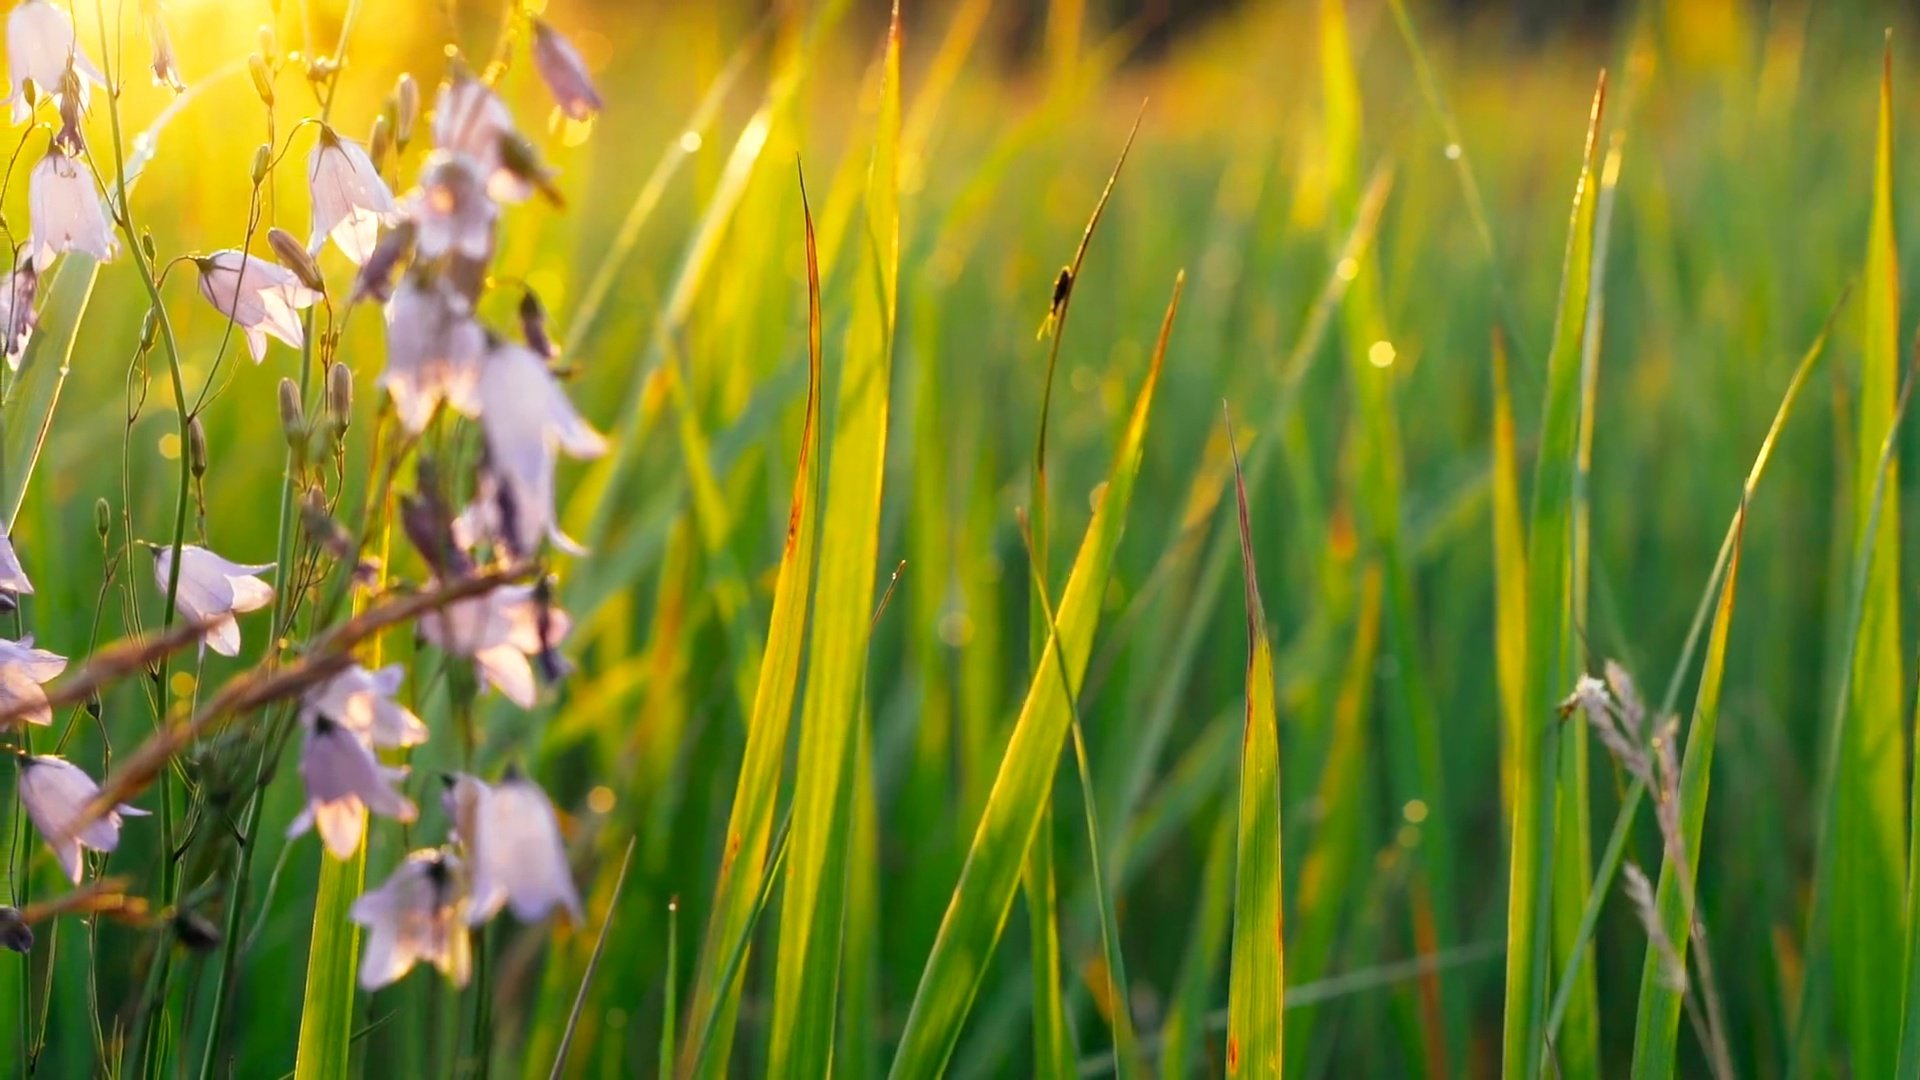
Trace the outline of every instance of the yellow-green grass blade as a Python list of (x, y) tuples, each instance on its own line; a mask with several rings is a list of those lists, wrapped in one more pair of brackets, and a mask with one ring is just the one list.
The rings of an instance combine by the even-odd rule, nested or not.
[(1058, 758), (1072, 718), (1061, 680), (1061, 668), (1077, 680), (1084, 677), (1113, 559), (1132, 498), (1151, 407), (1179, 303), (1180, 284), (1177, 280), (1152, 359), (1069, 577), (1059, 608), (1057, 647), (1065, 663), (1038, 667), (1003, 757), (966, 860), (914, 996), (891, 1073), (896, 1079), (934, 1075), (946, 1067), (1005, 921), (1055, 775)]
[(1605, 97), (1604, 74), (1594, 97), (1570, 219), (1560, 297), (1546, 376), (1546, 403), (1530, 513), (1527, 567), (1529, 646), (1526, 708), (1517, 759), (1508, 906), (1506, 991), (1502, 1067), (1508, 1077), (1533, 1077), (1541, 1072), (1544, 1051), (1544, 1004), (1549, 969), (1557, 766), (1559, 727), (1551, 723), (1554, 703), (1570, 684), (1576, 653), (1569, 600), (1572, 553), (1572, 508), (1580, 407), (1580, 356), (1586, 315), (1597, 192), (1599, 135)]
[[(1736, 515), (1734, 545), (1712, 624), (1691, 724), (1687, 733), (1678, 791), (1681, 827), (1680, 851), (1666, 851), (1654, 901), (1664, 934), (1683, 966), (1687, 959), (1698, 900), (1698, 873), (1728, 643), (1736, 597), (1745, 509)], [(1666, 978), (1667, 960), (1650, 941), (1643, 966), (1636, 1023), (1633, 1075), (1637, 1078), (1665, 1078), (1676, 1074), (1677, 1037), (1684, 993)], [(1732, 1075), (1718, 1066), (1725, 1064), (1713, 1047), (1716, 1075)], [(1713, 1030), (1723, 1036), (1724, 1030), (1717, 1022)]]
[(1519, 748), (1526, 719), (1525, 690), (1527, 644), (1525, 536), (1520, 507), (1519, 476), (1505, 337), (1496, 334), (1492, 347), (1494, 384), (1492, 506), (1495, 595), (1495, 671), (1500, 699), (1502, 808), (1510, 825), (1512, 819)]
[[(1885, 492), (1869, 550), (1865, 604), (1852, 661), (1851, 690), (1834, 787), (1831, 942), (1809, 942), (1810, 949), (1831, 948), (1835, 1007), (1842, 1018), (1851, 1070), (1858, 1076), (1893, 1076), (1900, 1036), (1901, 951), (1889, 943), (1905, 940), (1902, 892), (1906, 885), (1905, 763), (1891, 748), (1902, 746), (1905, 686), (1900, 621), (1900, 477), (1897, 456), (1888, 463)], [(1865, 269), (1862, 346), (1854, 476), (1856, 546), (1869, 523), (1867, 505), (1878, 479), (1874, 470), (1883, 442), (1891, 429), (1899, 380), (1899, 284), (1894, 211), (1892, 57), (1890, 40), (1883, 64), (1871, 218)]]
[[(1818, 336), (1801, 356), (1752, 463), (1741, 493), (1741, 502), (1727, 528), (1714, 563), (1698, 601), (1678, 657), (1655, 715), (1671, 715), (1714, 611), (1719, 590), (1732, 559), (1733, 551), (1748, 505), (1766, 471), (1783, 430), (1821, 357), (1847, 297), (1843, 295), (1829, 314)], [(1624, 794), (1605, 848), (1596, 868), (1595, 881), (1582, 917), (1575, 953), (1567, 958), (1553, 1005), (1549, 1010), (1545, 1034), (1548, 1044), (1554, 1044), (1573, 981), (1563, 975), (1581, 962), (1593, 936), (1605, 900), (1623, 860), (1632, 824), (1646, 792), (1645, 782), (1637, 777)]]
[[(781, 785), (794, 701), (797, 695), (811, 596), (811, 582), (818, 534), (822, 373), (822, 324), (819, 268), (813, 223), (801, 177), (808, 291), (808, 387), (797, 467), (765, 649), (759, 673), (743, 759), (730, 812), (727, 837), (693, 991), (687, 1006), (689, 1031), (710, 1030), (715, 1047), (703, 1076), (725, 1076), (739, 1002), (738, 983), (723, 995), (718, 989), (719, 961), (744, 939), (764, 875), (767, 847)], [(688, 1076), (699, 1047), (689, 1038), (678, 1071)]]
[(1173, 1003), (1160, 1032), (1160, 1076), (1165, 1080), (1175, 1080), (1192, 1075), (1193, 1060), (1203, 1041), (1208, 1020), (1207, 993), (1213, 984), (1220, 957), (1230, 932), (1233, 911), (1237, 809), (1223, 800), (1217, 823), (1211, 831), (1196, 895), (1196, 913), (1175, 986)]
[(364, 888), (366, 843), (363, 829), (362, 842), (352, 856), (343, 861), (322, 852), (302, 1003), (295, 1072), (295, 1080), (324, 1080), (348, 1075), (356, 989), (355, 970), (360, 928), (347, 918), (348, 909)]
[(886, 40), (880, 92), (851, 319), (847, 333), (822, 507), (821, 558), (815, 580), (816, 603), (808, 646), (809, 666), (803, 698), (793, 800), (793, 838), (783, 886), (768, 1069), (773, 1076), (825, 1076), (832, 1056), (853, 797), (853, 762), (872, 625), (896, 307), (899, 247), (898, 167), (900, 22), (897, 4)]
[[(1590, 625), (1588, 596), (1591, 574), (1591, 512), (1589, 492), (1609, 228), (1620, 169), (1622, 138), (1618, 129), (1600, 172), (1591, 232), (1588, 292), (1580, 350), (1578, 439), (1570, 507), (1571, 544), (1570, 587), (1567, 603), (1572, 634), (1584, 638)], [(1579, 947), (1580, 921), (1591, 890), (1591, 812), (1588, 734), (1584, 727), (1576, 724), (1563, 726), (1559, 764), (1554, 862), (1553, 915), (1556, 962), (1564, 964)], [(1600, 1076), (1597, 974), (1591, 957), (1570, 967), (1572, 983), (1563, 1032), (1553, 1044), (1556, 1063), (1563, 1076), (1589, 1078)], [(1570, 688), (1579, 666), (1577, 644), (1567, 643), (1569, 665), (1560, 689)]]
[(1226, 1056), (1228, 1076), (1279, 1077), (1282, 1061), (1284, 982), (1284, 925), (1282, 895), (1281, 806), (1277, 710), (1274, 694), (1273, 653), (1260, 597), (1245, 486), (1235, 448), (1235, 490), (1245, 585), (1248, 652), (1246, 675), (1246, 709), (1241, 757), (1235, 897), (1230, 967), (1229, 1016)]

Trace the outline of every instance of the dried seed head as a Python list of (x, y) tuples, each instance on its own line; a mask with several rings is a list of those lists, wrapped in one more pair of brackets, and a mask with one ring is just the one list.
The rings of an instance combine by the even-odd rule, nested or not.
[(272, 106), (275, 102), (272, 75), (266, 60), (261, 54), (256, 52), (250, 55), (248, 59), (249, 72), (258, 96), (265, 105)]
[(97, 498), (94, 508), (94, 522), (97, 535), (104, 541), (111, 532), (111, 510), (106, 498)]
[(304, 443), (307, 431), (299, 387), (289, 378), (283, 377), (279, 384), (278, 395), (278, 405), (283, 431), (291, 446), (298, 448)]
[(397, 80), (393, 96), (394, 130), (395, 145), (403, 152), (410, 142), (418, 119), (420, 104), (419, 86), (409, 73), (402, 73)]
[(326, 404), (330, 419), (343, 433), (350, 424), (352, 408), (352, 374), (345, 364), (335, 362), (328, 371)]
[(250, 168), (250, 176), (253, 183), (257, 186), (264, 182), (270, 172), (272, 165), (272, 148), (266, 144), (260, 144), (254, 153)]
[(268, 242), (279, 261), (299, 279), (302, 284), (316, 292), (325, 293), (324, 279), (312, 256), (293, 235), (275, 226), (268, 231)]
[(189, 460), (192, 473), (196, 478), (204, 477), (208, 467), (208, 454), (204, 429), (199, 417), (195, 416), (189, 421), (188, 428)]

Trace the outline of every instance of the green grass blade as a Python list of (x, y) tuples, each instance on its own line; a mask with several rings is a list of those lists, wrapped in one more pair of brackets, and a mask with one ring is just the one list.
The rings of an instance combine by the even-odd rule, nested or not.
[[(589, 991), (601, 960), (628, 876), (636, 840), (629, 838), (588, 964), (583, 974), (564, 1028), (548, 1080), (557, 1080), (564, 1075), (568, 1053), (587, 1001)], [(660, 1059), (661, 1076), (669, 1072), (673, 1055), (673, 1034), (675, 1026), (676, 983), (673, 975), (677, 953), (678, 901), (669, 905), (669, 939), (666, 990), (665, 1022), (663, 1026)]]
[[(1744, 507), (1735, 520), (1735, 542), (1711, 628), (1691, 724), (1687, 733), (1678, 792), (1682, 828), (1680, 852), (1666, 851), (1656, 893), (1656, 908), (1666, 935), (1683, 964), (1687, 958), (1698, 898), (1698, 872), (1727, 649), (1737, 589)], [(1676, 1044), (1684, 993), (1663, 978), (1665, 960), (1650, 942), (1643, 967), (1636, 1025), (1633, 1074), (1636, 1078), (1661, 1078), (1676, 1075)], [(1715, 1075), (1732, 1076), (1730, 1069), (1717, 1067)], [(1716, 1064), (1722, 1061), (1717, 1047), (1712, 1047)]]
[[(1900, 1036), (1900, 1001), (1889, 989), (1902, 983), (1900, 951), (1889, 944), (1906, 938), (1901, 893), (1906, 884), (1905, 763), (1888, 749), (1903, 744), (1905, 686), (1900, 621), (1900, 477), (1897, 456), (1890, 462), (1871, 552), (1865, 608), (1852, 664), (1851, 694), (1836, 779), (1831, 942), (1809, 942), (1810, 949), (1831, 947), (1836, 1005), (1842, 1018), (1852, 1072), (1861, 1076), (1893, 1076)], [(1883, 64), (1871, 220), (1865, 271), (1864, 318), (1854, 473), (1856, 539), (1868, 525), (1866, 507), (1878, 478), (1873, 474), (1881, 446), (1891, 428), (1899, 379), (1899, 285), (1894, 210), (1892, 57), (1890, 40)]]
[(1279, 1077), (1282, 1060), (1284, 982), (1284, 929), (1282, 895), (1281, 805), (1278, 730), (1273, 674), (1273, 653), (1260, 597), (1244, 479), (1235, 448), (1235, 488), (1245, 585), (1249, 647), (1246, 680), (1246, 710), (1241, 759), (1235, 899), (1230, 968), (1229, 1024), (1226, 1053), (1228, 1076)]
[(1592, 102), (1582, 167), (1573, 200), (1560, 297), (1546, 379), (1547, 398), (1530, 515), (1527, 566), (1529, 648), (1526, 704), (1528, 713), (1518, 753), (1508, 911), (1507, 962), (1503, 1072), (1513, 1078), (1538, 1076), (1545, 1051), (1543, 1033), (1555, 840), (1551, 823), (1556, 801), (1557, 727), (1549, 723), (1554, 703), (1570, 684), (1576, 653), (1569, 601), (1574, 473), (1577, 466), (1580, 389), (1579, 361), (1585, 323), (1596, 203), (1597, 157), (1605, 94), (1604, 74)]
[[(774, 590), (774, 601), (741, 768), (730, 813), (725, 854), (720, 867), (694, 989), (688, 1004), (689, 1030), (709, 1030), (716, 1047), (702, 1076), (725, 1076), (739, 1002), (738, 984), (723, 995), (718, 988), (718, 961), (738, 944), (744, 948), (750, 914), (765, 874), (767, 846), (780, 789), (807, 628), (815, 550), (818, 539), (822, 373), (821, 285), (813, 221), (801, 178), (808, 290), (808, 386), (802, 434), (784, 544)], [(682, 1061), (680, 1075), (691, 1075), (693, 1060)], [(690, 1038), (684, 1052), (695, 1055), (700, 1050)]]
[(355, 968), (360, 928), (348, 918), (349, 908), (364, 889), (366, 844), (363, 830), (362, 842), (350, 858), (342, 862), (323, 850), (312, 925), (312, 936), (303, 994), (294, 1080), (327, 1080), (348, 1075), (356, 990)]
[(1060, 679), (1062, 667), (1076, 679), (1084, 676), (1113, 559), (1131, 501), (1151, 407), (1179, 303), (1180, 284), (1177, 280), (1153, 356), (1059, 605), (1059, 650), (1065, 664), (1039, 666), (1013, 731), (978, 828), (913, 1000), (890, 1075), (900, 1079), (938, 1074), (947, 1064), (1009, 911), (1021, 871), (1041, 817), (1072, 716)]
[(821, 550), (833, 556), (820, 561), (815, 580), (816, 606), (808, 648), (809, 670), (803, 700), (793, 805), (793, 849), (786, 868), (777, 948), (769, 1072), (781, 1076), (825, 1076), (832, 1054), (853, 797), (854, 749), (860, 717), (873, 611), (897, 293), (899, 246), (898, 158), (900, 25), (897, 4), (882, 59), (879, 110), (868, 178), (862, 271), (856, 278), (853, 313), (847, 334), (823, 506)]
[(1495, 592), (1495, 669), (1501, 709), (1501, 776), (1502, 806), (1509, 824), (1512, 819), (1519, 751), (1527, 714), (1525, 691), (1527, 647), (1526, 566), (1525, 535), (1520, 506), (1519, 477), (1507, 355), (1503, 337), (1496, 336), (1493, 345), (1494, 386), (1492, 507)]

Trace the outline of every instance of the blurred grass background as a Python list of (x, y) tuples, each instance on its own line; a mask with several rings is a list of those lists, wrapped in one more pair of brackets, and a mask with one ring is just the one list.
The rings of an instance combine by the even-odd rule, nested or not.
[[(1859, 273), (1866, 244), (1884, 10), (1865, 4), (1675, 0), (1626, 5), (1610, 19), (1513, 29), (1512, 12), (1409, 5), (1459, 141), (1445, 131), (1386, 3), (1342, 4), (1359, 88), (1357, 127), (1330, 116), (1322, 5), (1234, 4), (1163, 37), (1149, 12), (959, 1), (905, 6), (900, 289), (877, 580), (907, 560), (866, 669), (876, 835), (870, 952), (871, 995), (851, 1004), (878, 1039), (841, 1050), (836, 1071), (869, 1075), (889, 1060), (1029, 677), (1026, 557), (1019, 532), (1047, 352), (1032, 335), (1143, 100), (1141, 131), (1078, 281), (1058, 374), (1049, 447), (1055, 590), (1137, 389), (1176, 270), (1189, 278), (1080, 704), (1137, 1028), (1158, 1070), (1221, 1069), (1225, 1017), (1162, 1033), (1186, 985), (1222, 1010), (1246, 617), (1210, 552), (1233, 541), (1222, 398), (1257, 456), (1248, 494), (1278, 679), (1290, 985), (1321, 987), (1326, 999), (1288, 1014), (1287, 1071), (1301, 1075), (1488, 1075), (1497, 1063), (1506, 882), (1490, 473), (1495, 334), (1510, 354), (1522, 477), (1530, 476), (1567, 216), (1594, 77), (1608, 67), (1621, 148), (1593, 429), (1591, 597), (1579, 644), (1588, 669), (1616, 656), (1651, 690), (1667, 680), (1749, 465), (1795, 363)], [(572, 349), (574, 399), (598, 426), (626, 436), (617, 484), (565, 507), (578, 536), (604, 514), (594, 553), (560, 566), (578, 671), (534, 718), (494, 703), (478, 759), (528, 761), (565, 811), (592, 917), (587, 929), (495, 927), (494, 1063), (538, 1074), (551, 1059), (630, 835), (637, 851), (571, 1056), (573, 1075), (635, 1076), (656, 1063), (669, 987), (691, 988), (744, 740), (743, 726), (787, 516), (806, 385), (805, 270), (795, 156), (804, 164), (822, 225), (828, 386), (854, 303), (871, 88), (884, 11), (550, 1), (545, 15), (578, 43), (608, 103), (590, 134), (546, 129), (547, 102), (525, 63), (508, 72), (504, 91), (560, 170), (566, 204), (509, 213), (496, 277), (535, 286)], [(1843, 633), (1860, 338), (1856, 297), (1750, 511), (1699, 879), (1739, 1071), (1775, 1075), (1793, 1032), (1817, 831), (1815, 790)], [(178, 449), (164, 376), (130, 428), (121, 419), (145, 299), (124, 261), (102, 268), (13, 538), (37, 585), (26, 623), (47, 648), (84, 655), (103, 573), (93, 500), (125, 501), (138, 538), (165, 539)], [(168, 126), (135, 198), (163, 256), (238, 244), (263, 116), (235, 60), (271, 21), (288, 44), (336, 40), (339, 4), (172, 3), (187, 80), (224, 78)], [(237, 1076), (291, 1070), (318, 849), (279, 839), (298, 795), (276, 783), (252, 866), (258, 912), (234, 1020)], [(282, 441), (271, 399), (294, 354), (276, 348), (261, 367), (241, 364), (208, 416), (206, 542), (233, 559), (271, 559)], [(484, 56), (495, 12), (421, 3), (357, 27), (336, 123), (361, 136), (400, 70), (434, 84), (449, 36)], [(1069, 1019), (1089, 1071), (1105, 1070), (1111, 1011), (1074, 780), (1063, 776), (1051, 819)], [(1032, 1067), (1028, 920), (1013, 916), (953, 1058), (958, 1075), (1027, 1075)], [(448, 1068), (454, 993), (421, 975), (360, 1001), (368, 1073)], [(1599, 1044), (1610, 1075), (1627, 1059), (1645, 935), (1624, 903), (1608, 903), (1596, 938)], [(1317, 339), (1312, 315), (1340, 265), (1361, 190), (1381, 183), (1370, 320), (1343, 309)], [(42, 1075), (79, 1075), (93, 1068), (84, 963), (61, 947)], [(757, 1076), (769, 1036), (776, 902), (747, 971), (733, 1069)], [(416, 679), (438, 738), (414, 757), (410, 792), (431, 808), (436, 771), (461, 761), (443, 690)], [(103, 924), (98, 976), (108, 1006), (133, 995), (147, 938)], [(223, 325), (178, 276), (169, 291), (197, 385)], [(370, 420), (383, 350), (376, 311), (355, 311), (342, 346)], [(1896, 182), (1911, 161), (1911, 26), (1894, 19)], [(274, 180), (267, 219), (305, 234), (304, 148)], [(1435, 721), (1439, 793), (1400, 772), (1418, 707)], [(104, 728), (122, 750), (146, 733), (147, 709), (132, 687), (107, 699)], [(369, 877), (440, 834), (436, 807), (411, 837), (374, 830)], [(682, 158), (626, 252), (615, 237), (661, 161)], [(1598, 752), (1591, 768), (1597, 846), (1626, 783)], [(722, 516), (692, 498), (686, 424), (699, 431)], [(0, 1015), (8, 1016), (43, 954), (0, 964)], [(136, 824), (112, 867), (139, 877), (159, 854)], [(1296, 408), (1275, 426), (1289, 356), (1308, 361)], [(1457, 168), (1477, 178), (1495, 250), (1478, 235)], [(126, 98), (136, 130), (166, 99), (140, 84)], [(1366, 409), (1368, 385), (1384, 387), (1397, 449)], [(1382, 591), (1390, 520), (1407, 575)], [(590, 322), (579, 307), (600, 267), (612, 286)], [(1896, 234), (1910, 253), (1915, 220), (1895, 183)], [(278, 131), (309, 107), (290, 73)], [(1644, 820), (1630, 850), (1657, 866), (1659, 843)], [(59, 359), (40, 345), (20, 378), (44, 376)], [(25, 845), (41, 893), (55, 880), (39, 848)], [(205, 1000), (204, 972), (189, 961), (186, 1007)], [(3, 203), (16, 231), (26, 219), (23, 183)], [(1399, 474), (1385, 504), (1369, 461)], [(100, 639), (126, 628), (113, 596)], [(136, 565), (149, 625), (159, 604)], [(1681, 1072), (1703, 1067), (1683, 1035)]]

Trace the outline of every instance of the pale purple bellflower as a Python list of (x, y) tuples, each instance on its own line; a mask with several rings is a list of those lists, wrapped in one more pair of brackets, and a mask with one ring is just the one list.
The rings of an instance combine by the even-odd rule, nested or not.
[[(187, 619), (207, 625), (203, 638), (205, 645), (222, 656), (237, 656), (241, 642), (236, 614), (258, 610), (273, 602), (274, 588), (256, 576), (274, 569), (275, 564), (237, 564), (201, 547), (186, 544), (180, 548), (181, 567), (176, 598), (177, 608)], [(151, 547), (155, 560), (155, 576), (162, 595), (168, 590), (172, 561), (172, 548), (164, 545)]]
[(459, 858), (435, 849), (415, 850), (379, 888), (362, 894), (350, 908), (350, 917), (369, 931), (360, 976), (361, 987), (372, 991), (395, 982), (422, 960), (432, 964), (457, 986), (465, 987), (471, 971), (471, 943), (465, 916), (467, 904)]
[(65, 6), (48, 0), (28, 0), (14, 8), (7, 20), (7, 45), (12, 121), (19, 125), (32, 115), (35, 96), (56, 98), (62, 94), (70, 67), (79, 78), (75, 79), (81, 108), (85, 108), (89, 82), (105, 87), (104, 77), (82, 50)]
[(537, 69), (563, 114), (572, 120), (584, 122), (592, 118), (604, 106), (580, 55), (571, 43), (542, 20), (533, 19), (533, 58)]
[(405, 668), (396, 663), (373, 671), (353, 663), (338, 674), (311, 688), (302, 697), (301, 717), (306, 723), (324, 715), (359, 735), (374, 748), (395, 748), (419, 745), (427, 740), (429, 732), (423, 720), (394, 699), (404, 680)]
[(0, 708), (28, 723), (44, 726), (52, 724), (52, 710), (43, 685), (62, 673), (68, 664), (68, 658), (47, 650), (35, 648), (31, 636), (18, 641), (0, 639)]
[(324, 239), (329, 238), (354, 265), (362, 265), (373, 252), (381, 227), (391, 223), (397, 215), (393, 196), (362, 145), (342, 137), (322, 123), (317, 143), (309, 156), (308, 171), (312, 202), (313, 228), (308, 250), (316, 253)]
[(511, 765), (499, 783), (491, 786), (467, 774), (457, 774), (445, 796), (467, 855), (472, 877), (471, 925), (481, 925), (507, 906), (520, 922), (537, 922), (558, 907), (566, 910), (576, 925), (584, 918), (552, 803), (542, 789)]
[(34, 167), (29, 178), (30, 236), (27, 255), (35, 271), (45, 271), (59, 254), (77, 250), (104, 262), (112, 258), (117, 247), (110, 225), (90, 173), (56, 144)]
[(382, 766), (365, 738), (342, 723), (321, 715), (307, 716), (299, 770), (307, 789), (308, 805), (291, 824), (287, 834), (291, 839), (316, 828), (327, 850), (338, 859), (347, 859), (358, 849), (369, 811), (403, 822), (416, 820), (416, 806), (393, 787), (407, 770)]
[(425, 641), (451, 654), (471, 657), (483, 684), (495, 688), (516, 704), (529, 709), (536, 701), (537, 687), (530, 657), (545, 656), (562, 641), (571, 627), (567, 613), (542, 601), (535, 585), (498, 586), (485, 595), (456, 602), (438, 612), (425, 615), (418, 626)]
[(494, 529), (517, 555), (530, 555), (542, 536), (551, 536), (563, 549), (574, 547), (560, 532), (555, 519), (553, 474), (558, 450), (578, 459), (596, 458), (606, 451), (605, 439), (581, 418), (540, 355), (517, 343), (496, 341), (481, 369), (477, 393), (490, 470), (512, 513), (493, 514)]
[(5, 362), (10, 370), (18, 371), (33, 332), (37, 327), (36, 302), (39, 276), (30, 259), (23, 262), (20, 268), (0, 278), (0, 348), (4, 349)]
[(411, 432), (420, 432), (427, 426), (441, 400), (470, 415), (477, 409), (475, 388), (486, 343), (484, 332), (471, 316), (469, 303), (442, 279), (424, 281), (416, 274), (407, 274), (387, 306), (387, 365), (377, 382), (391, 394), (399, 418)]
[(85, 772), (65, 759), (49, 756), (28, 756), (20, 759), (19, 796), (33, 825), (53, 850), (65, 875), (76, 885), (82, 877), (81, 848), (110, 853), (117, 847), (122, 816), (147, 816), (148, 812), (123, 804), (78, 828), (74, 828), (101, 789)]
[(303, 284), (295, 273), (269, 260), (229, 248), (195, 260), (200, 272), (199, 283), (202, 294), (216, 310), (232, 319), (245, 334), (253, 361), (262, 362), (267, 348), (268, 335), (296, 349), (302, 346), (305, 335), (297, 312), (314, 304), (321, 295)]

